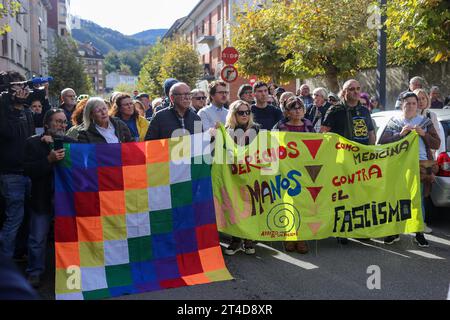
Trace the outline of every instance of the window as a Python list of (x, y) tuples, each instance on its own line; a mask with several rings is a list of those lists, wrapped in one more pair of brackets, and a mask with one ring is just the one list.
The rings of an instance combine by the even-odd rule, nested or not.
[(10, 54), (12, 55), (10, 57), (14, 62), (15, 58), (14, 45), (14, 41), (15, 40), (11, 39), (11, 50)]
[(2, 55), (5, 57), (7, 57), (9, 52), (8, 47), (8, 38), (7, 34), (4, 34), (2, 40)]
[(20, 44), (16, 44), (17, 48), (17, 63), (21, 65), (22, 63), (22, 46)]

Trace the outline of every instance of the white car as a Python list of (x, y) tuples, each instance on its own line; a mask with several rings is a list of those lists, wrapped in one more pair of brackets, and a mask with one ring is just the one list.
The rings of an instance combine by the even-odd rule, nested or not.
[[(450, 136), (449, 138), (450, 130), (450, 109), (431, 109), (431, 111), (435, 113), (440, 124), (440, 130), (439, 134), (442, 142), (440, 150), (437, 151), (437, 160), (440, 167), (440, 170), (436, 177), (436, 180), (432, 187), (431, 198), (432, 202), (435, 207), (439, 207), (450, 208)], [(394, 111), (386, 111), (372, 114), (372, 118), (375, 124), (376, 135), (378, 144), (378, 142), (388, 122), (393, 116), (398, 115), (401, 111), (396, 110)], [(446, 210), (447, 213), (450, 213), (450, 210)]]

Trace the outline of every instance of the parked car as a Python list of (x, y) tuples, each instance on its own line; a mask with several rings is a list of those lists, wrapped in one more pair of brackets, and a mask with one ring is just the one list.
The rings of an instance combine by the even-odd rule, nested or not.
[[(439, 134), (442, 141), (440, 150), (437, 151), (437, 159), (440, 169), (432, 188), (431, 196), (430, 196), (432, 203), (435, 207), (446, 208), (450, 208), (450, 136), (449, 138), (450, 130), (450, 109), (433, 109), (432, 111), (435, 113), (440, 124), (440, 130)], [(398, 115), (401, 111), (396, 110), (394, 111), (387, 111), (376, 113), (372, 115), (375, 125), (377, 140), (377, 144), (388, 122), (393, 116)], [(448, 210), (443, 210), (450, 214), (450, 209)]]

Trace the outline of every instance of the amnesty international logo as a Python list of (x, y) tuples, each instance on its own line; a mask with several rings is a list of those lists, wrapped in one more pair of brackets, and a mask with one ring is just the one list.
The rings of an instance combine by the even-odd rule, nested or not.
[(270, 231), (277, 232), (285, 232), (289, 233), (294, 232), (298, 232), (300, 228), (301, 222), (301, 216), (299, 211), (291, 204), (284, 203), (276, 206), (271, 210), (267, 216), (267, 225)]

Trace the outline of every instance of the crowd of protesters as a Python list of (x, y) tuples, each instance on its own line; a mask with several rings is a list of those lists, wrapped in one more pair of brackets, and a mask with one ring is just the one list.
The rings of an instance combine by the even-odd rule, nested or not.
[[(322, 87), (311, 90), (307, 84), (302, 85), (296, 93), (288, 92), (283, 88), (261, 82), (241, 86), (236, 101), (229, 105), (230, 99), (227, 84), (221, 81), (212, 82), (206, 91), (199, 89), (192, 90), (187, 84), (174, 79), (167, 79), (163, 85), (165, 97), (153, 99), (147, 94), (135, 92), (131, 95), (127, 93), (114, 92), (108, 100), (98, 97), (78, 96), (72, 88), (62, 89), (59, 108), (51, 108), (47, 95), (48, 84), (44, 85), (45, 99), (29, 99), (30, 91), (23, 85), (14, 83), (25, 81), (23, 76), (15, 72), (1, 73), (1, 85), (9, 85), (9, 92), (2, 93), (0, 115), (0, 189), (4, 202), (4, 220), (0, 235), (1, 255), (18, 260), (26, 256), (28, 263), (26, 271), (30, 283), (37, 288), (45, 268), (47, 241), (53, 218), (53, 167), (66, 156), (62, 143), (117, 143), (138, 142), (168, 138), (210, 130), (213, 136), (218, 124), (224, 124), (229, 133), (240, 129), (244, 131), (276, 130), (293, 132), (336, 133), (350, 140), (367, 145), (374, 145), (376, 138), (371, 113), (383, 110), (378, 100), (363, 92), (360, 83), (355, 80), (347, 81), (338, 95)], [(409, 89), (400, 95), (397, 107), (403, 111), (399, 117), (392, 119), (381, 139), (381, 143), (388, 143), (400, 139), (413, 130), (420, 134), (420, 160), (433, 160), (432, 150), (438, 150), (442, 141), (437, 133), (437, 116), (429, 109), (445, 107), (437, 87), (432, 87), (431, 94), (424, 90), (424, 79), (416, 77), (411, 80)], [(255, 248), (252, 240), (233, 237), (224, 254), (233, 255), (242, 250), (248, 254), (255, 254)], [(306, 241), (285, 242), (286, 252), (309, 253)], [(423, 179), (422, 187), (426, 196), (434, 177), (430, 176)], [(416, 240), (420, 247), (427, 247), (428, 243), (423, 234), (418, 232)], [(235, 142), (246, 146), (253, 138), (244, 134), (245, 140)], [(385, 239), (385, 244), (391, 244), (399, 239), (394, 235)], [(22, 235), (18, 230), (25, 225), (25, 230)], [(337, 239), (344, 245), (348, 239)]]

